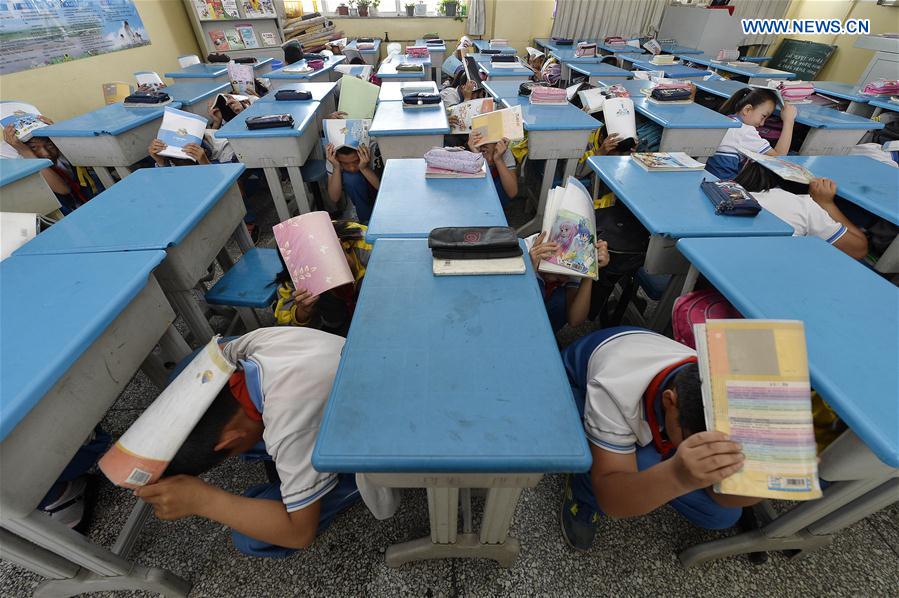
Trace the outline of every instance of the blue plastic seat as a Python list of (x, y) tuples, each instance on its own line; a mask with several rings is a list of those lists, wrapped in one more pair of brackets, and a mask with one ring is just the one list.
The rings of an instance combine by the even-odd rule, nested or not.
[(635, 277), (637, 282), (651, 300), (658, 301), (662, 298), (662, 296), (672, 276), (666, 274), (652, 275), (647, 273), (642, 266), (637, 272)]
[(206, 294), (206, 301), (211, 304), (257, 308), (267, 308), (274, 300), (277, 290), (276, 276), (281, 272), (283, 268), (276, 249), (264, 248), (252, 248), (244, 254), (238, 262), (224, 274), (214, 286)]

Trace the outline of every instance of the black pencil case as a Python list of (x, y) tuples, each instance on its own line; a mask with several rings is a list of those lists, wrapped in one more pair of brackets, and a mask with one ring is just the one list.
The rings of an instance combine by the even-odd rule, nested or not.
[(310, 91), (284, 90), (280, 90), (275, 93), (275, 99), (278, 101), (307, 101), (312, 99), (312, 95)]
[(277, 128), (285, 128), (294, 126), (294, 121), (292, 116), (288, 114), (274, 114), (247, 118), (245, 122), (248, 129), (254, 130), (258, 129)]
[(658, 101), (681, 101), (690, 99), (692, 92), (687, 89), (663, 89), (657, 88), (652, 90), (651, 95), (652, 98)]
[(433, 257), (441, 259), (488, 259), (514, 257), (522, 255), (515, 229), (508, 227), (442, 227), (431, 230), (428, 239), (428, 245), (431, 249)]
[(518, 59), (518, 57), (514, 55), (504, 55), (501, 54), (497, 55), (491, 55), (491, 62), (516, 62)]

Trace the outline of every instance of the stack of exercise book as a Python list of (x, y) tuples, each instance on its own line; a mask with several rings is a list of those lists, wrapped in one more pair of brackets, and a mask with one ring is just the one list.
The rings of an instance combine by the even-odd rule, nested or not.
[(324, 17), (319, 13), (311, 13), (300, 18), (286, 20), (283, 29), (285, 42), (295, 40), (302, 44), (305, 52), (316, 52), (324, 49), (329, 41), (340, 39), (344, 37), (343, 31), (337, 31), (334, 22)]

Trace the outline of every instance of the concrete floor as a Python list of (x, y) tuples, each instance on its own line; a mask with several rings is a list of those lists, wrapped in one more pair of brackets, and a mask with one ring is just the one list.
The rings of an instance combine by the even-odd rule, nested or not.
[[(193, 583), (192, 596), (375, 596), (382, 597), (529, 596), (710, 596), (896, 596), (899, 585), (899, 503), (841, 532), (832, 544), (796, 562), (774, 553), (765, 565), (751, 565), (745, 557), (731, 558), (686, 570), (677, 562), (677, 552), (696, 543), (734, 533), (697, 530), (667, 507), (635, 520), (603, 520), (592, 550), (585, 554), (573, 552), (563, 541), (559, 529), (559, 507), (563, 476), (549, 475), (535, 488), (524, 492), (512, 522), (511, 533), (521, 541), (521, 556), (511, 569), (502, 569), (493, 562), (452, 560), (411, 564), (392, 570), (383, 561), (387, 546), (429, 534), (425, 491), (407, 491), (402, 507), (393, 519), (377, 522), (360, 503), (338, 517), (312, 548), (281, 561), (244, 557), (232, 547), (228, 530), (216, 523), (196, 518), (167, 523), (151, 518), (135, 547), (131, 558), (142, 565), (168, 569)], [(116, 488), (102, 479), (96, 513), (88, 534), (94, 542), (110, 547), (136, 500), (128, 491)], [(139, 372), (104, 419), (103, 427), (117, 438), (157, 395), (157, 389)], [(211, 483), (237, 493), (251, 485), (266, 480), (262, 465), (232, 459), (204, 476)], [(41, 578), (4, 561), (0, 561), (0, 596), (30, 597)], [(272, 246), (270, 227), (275, 219), (271, 209), (259, 204), (260, 221), (267, 230), (259, 244)], [(562, 331), (559, 340), (563, 345), (596, 327), (588, 324), (575, 331)], [(525, 221), (518, 205), (508, 214), (511, 224)], [(223, 332), (228, 321), (215, 316), (212, 326)], [(121, 592), (117, 596), (145, 594)], [(476, 524), (479, 501), (475, 501)]]

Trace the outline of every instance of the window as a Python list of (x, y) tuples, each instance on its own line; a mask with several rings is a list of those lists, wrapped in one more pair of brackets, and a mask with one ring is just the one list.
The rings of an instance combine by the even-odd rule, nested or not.
[[(418, 0), (375, 0), (370, 10), (375, 9), (377, 16), (405, 16), (405, 4), (414, 2), (418, 4)], [(333, 15), (337, 14), (337, 7), (342, 3), (350, 7), (348, 0), (302, 0), (304, 12), (308, 13), (317, 10), (321, 10), (324, 14)], [(440, 0), (424, 0), (427, 10), (427, 16), (437, 16), (439, 13), (438, 8), (440, 4)], [(461, 0), (460, 4), (465, 1)], [(315, 8), (311, 8), (314, 4)]]

